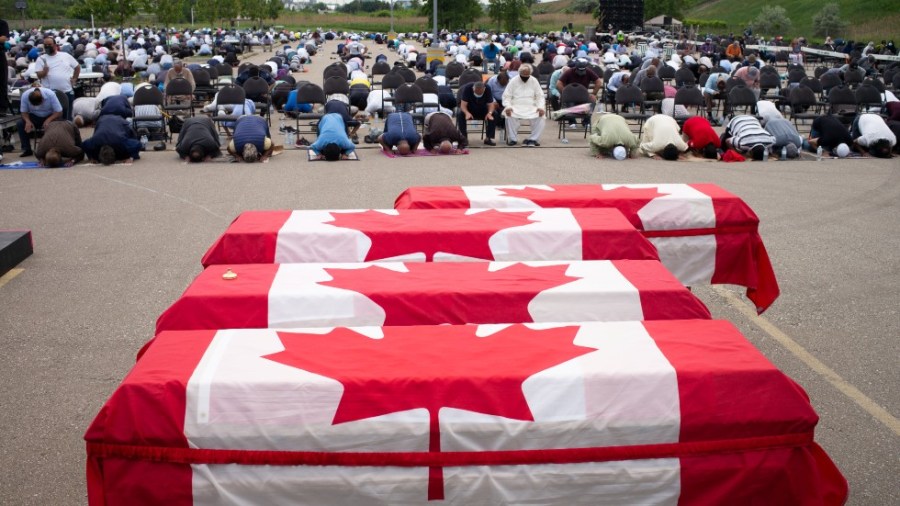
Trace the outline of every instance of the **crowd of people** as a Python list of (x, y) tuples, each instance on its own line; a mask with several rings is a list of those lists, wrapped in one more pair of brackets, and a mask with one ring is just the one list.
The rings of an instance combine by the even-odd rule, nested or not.
[[(482, 122), (483, 145), (496, 146), (500, 130), (507, 146), (539, 147), (548, 118), (563, 122), (563, 129), (584, 129), (592, 155), (620, 160), (637, 155), (675, 160), (689, 152), (702, 158), (730, 160), (798, 157), (803, 150), (845, 157), (855, 152), (888, 158), (896, 150), (900, 121), (900, 104), (894, 94), (900, 80), (900, 62), (878, 56), (897, 54), (893, 41), (864, 44), (829, 39), (825, 45), (845, 57), (811, 63), (801, 37), (791, 42), (788, 50), (778, 49), (783, 40), (761, 41), (750, 36), (706, 37), (704, 42), (612, 32), (590, 39), (565, 31), (540, 35), (481, 32), (443, 32), (435, 42), (428, 33), (385, 35), (320, 30), (304, 32), (260, 30), (154, 30), (149, 28), (12, 32), (0, 21), (0, 40), (5, 50), (0, 110), (4, 116), (14, 113), (8, 90), (14, 90), (21, 157), (35, 156), (47, 168), (87, 160), (105, 164), (139, 159), (150, 138), (165, 140), (169, 131), (179, 131), (175, 150), (184, 161), (201, 162), (226, 154), (246, 162), (265, 161), (275, 150), (270, 118), (280, 116), (280, 132), (295, 130), (284, 119), (312, 122), (314, 142), (301, 138), (296, 143), (313, 151), (314, 157), (330, 161), (351, 158), (359, 143), (359, 125), (373, 125), (365, 140), (404, 157), (420, 149), (446, 154), (469, 147), (470, 126)], [(814, 117), (807, 135), (797, 130), (798, 119), (828, 101), (829, 90), (839, 87), (857, 93), (864, 87), (875, 88), (879, 100), (854, 103), (851, 111), (826, 104), (828, 112)], [(321, 84), (310, 82), (305, 74), (328, 40), (334, 42), (334, 62), (326, 67)], [(210, 84), (207, 69), (243, 90), (243, 99), (234, 103), (223, 89)], [(144, 87), (162, 92), (166, 106), (134, 100)], [(730, 101), (736, 87), (754, 97), (740, 113)], [(821, 84), (814, 104), (796, 102), (793, 96), (814, 87), (812, 80)], [(83, 94), (82, 73), (99, 76), (100, 84), (93, 93)], [(445, 57), (430, 60), (424, 48), (438, 42)], [(263, 50), (264, 63), (245, 62), (255, 46)], [(685, 89), (699, 99), (690, 103), (679, 98)], [(325, 100), (309, 98), (315, 88), (324, 92)], [(80, 128), (94, 128), (91, 136), (82, 140)], [(192, 114), (196, 103), (204, 114)]]

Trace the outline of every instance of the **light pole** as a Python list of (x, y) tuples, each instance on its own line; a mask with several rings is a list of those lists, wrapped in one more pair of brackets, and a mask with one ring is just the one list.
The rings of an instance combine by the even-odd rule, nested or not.
[(438, 4), (438, 0), (433, 0), (433, 30), (434, 30), (432, 42), (433, 47), (439, 47), (438, 36), (438, 31), (437, 14), (438, 10), (437, 6)]
[(390, 33), (394, 33), (394, 0), (390, 0)]

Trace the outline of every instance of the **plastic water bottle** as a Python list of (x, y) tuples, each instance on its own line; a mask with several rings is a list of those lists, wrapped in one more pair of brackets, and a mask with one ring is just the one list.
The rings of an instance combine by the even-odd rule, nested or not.
[(816, 155), (816, 161), (821, 161), (823, 156), (823, 150), (822, 146), (820, 146), (817, 148)]
[(294, 135), (294, 133), (290, 131), (286, 133), (286, 141), (287, 146), (284, 146), (289, 149), (290, 149), (294, 147), (295, 140)]
[(769, 154), (768, 149), (765, 149), (763, 155), (762, 160), (763, 162), (767, 162), (769, 157)]
[(147, 146), (149, 140), (147, 135), (143, 135), (140, 139), (141, 147), (142, 150), (146, 150), (146, 146)]
[(285, 123), (283, 115), (280, 119), (279, 124), (279, 130), (280, 132), (284, 132), (285, 130)]
[(786, 146), (781, 148), (780, 160), (784, 161), (787, 160), (787, 151)]

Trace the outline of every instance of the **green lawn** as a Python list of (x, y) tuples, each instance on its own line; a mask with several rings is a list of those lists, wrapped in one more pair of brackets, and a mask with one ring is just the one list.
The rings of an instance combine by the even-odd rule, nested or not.
[[(786, 37), (805, 36), (809, 39), (820, 39), (812, 34), (812, 18), (828, 0), (744, 0), (739, 2), (732, 0), (715, 0), (713, 1), (702, 1), (687, 10), (685, 17), (692, 19), (722, 20), (729, 24), (729, 29), (736, 32), (743, 31), (747, 24), (756, 17), (764, 5), (778, 5), (786, 9), (793, 26), (792, 33), (780, 34)], [(895, 0), (836, 0), (840, 8), (841, 18), (850, 23), (846, 33), (838, 36), (857, 40), (874, 40), (889, 39), (900, 40), (900, 4)]]

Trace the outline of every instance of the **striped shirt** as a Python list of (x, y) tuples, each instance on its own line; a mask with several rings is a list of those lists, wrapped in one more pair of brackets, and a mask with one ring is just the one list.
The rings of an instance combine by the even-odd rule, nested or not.
[(775, 138), (761, 126), (760, 122), (755, 117), (747, 115), (739, 115), (732, 118), (726, 126), (725, 134), (725, 138), (731, 138), (733, 146), (740, 151), (748, 151), (756, 145), (762, 145), (768, 148), (774, 144)]

